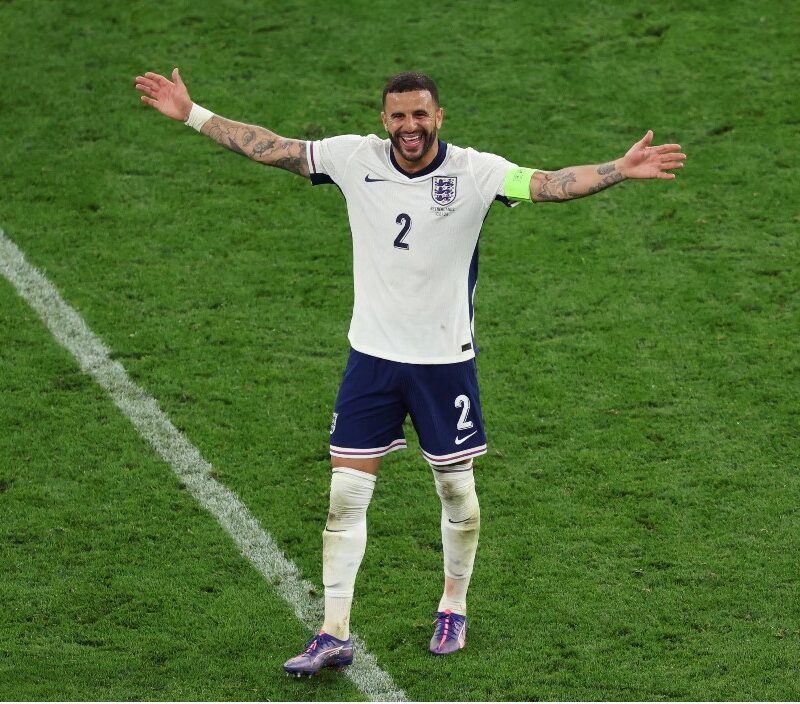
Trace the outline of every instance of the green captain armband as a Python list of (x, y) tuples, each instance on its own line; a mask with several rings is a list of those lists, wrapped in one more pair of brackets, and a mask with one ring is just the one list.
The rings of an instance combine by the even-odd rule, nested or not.
[(531, 201), (530, 186), (531, 179), (536, 169), (520, 167), (515, 167), (508, 171), (504, 180), (504, 188), (505, 196), (510, 199)]

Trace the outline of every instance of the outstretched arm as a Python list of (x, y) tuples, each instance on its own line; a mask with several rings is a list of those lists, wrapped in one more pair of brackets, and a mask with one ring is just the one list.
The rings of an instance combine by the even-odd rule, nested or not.
[(266, 128), (240, 123), (215, 115), (203, 125), (201, 132), (223, 146), (263, 164), (278, 167), (305, 177), (309, 176), (305, 141), (281, 137)]
[[(233, 121), (214, 114), (203, 125), (200, 131), (224, 147), (261, 163), (281, 168), (305, 177), (309, 175), (306, 153), (306, 141), (284, 138), (265, 128)], [(141, 100), (168, 117), (184, 122), (188, 119), (193, 103), (176, 67), (172, 73), (172, 81), (158, 74), (150, 72), (136, 78), (136, 89), (143, 93)]]
[(536, 201), (565, 201), (594, 194), (626, 179), (646, 179), (651, 178), (674, 179), (676, 175), (669, 170), (682, 168), (686, 155), (680, 152), (680, 144), (669, 144), (650, 147), (654, 133), (649, 129), (644, 137), (632, 146), (623, 157), (605, 164), (568, 167), (557, 171), (535, 171), (532, 176), (530, 186), (531, 200)]

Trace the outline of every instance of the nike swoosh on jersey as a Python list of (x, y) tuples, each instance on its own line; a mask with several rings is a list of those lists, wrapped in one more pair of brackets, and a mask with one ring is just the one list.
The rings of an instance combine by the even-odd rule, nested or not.
[(463, 523), (469, 520), (470, 520), (469, 516), (468, 518), (458, 521), (453, 521), (452, 519), (448, 519), (451, 524), (458, 524)]
[(383, 182), (388, 180), (386, 179), (374, 178), (370, 178), (369, 174), (365, 176), (364, 181), (368, 183), (379, 182)]
[(471, 437), (475, 435), (478, 431), (475, 431), (462, 438), (456, 436), (455, 440), (455, 444), (457, 445), (461, 445), (463, 443)]

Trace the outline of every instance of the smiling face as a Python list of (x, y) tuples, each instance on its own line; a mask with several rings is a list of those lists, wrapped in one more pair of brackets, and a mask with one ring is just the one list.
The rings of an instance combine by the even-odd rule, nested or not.
[(426, 90), (415, 90), (398, 93), (388, 93), (385, 98), (384, 107), (381, 117), (385, 128), (389, 135), (398, 164), (406, 171), (415, 172), (423, 169), (432, 162), (438, 151), (438, 131), (442, 124), (443, 110), (436, 103), (430, 92)]

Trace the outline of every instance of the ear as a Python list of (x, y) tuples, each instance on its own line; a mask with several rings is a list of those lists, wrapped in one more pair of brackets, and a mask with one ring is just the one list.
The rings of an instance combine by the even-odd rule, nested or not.
[(381, 111), (381, 120), (384, 128), (388, 133), (387, 118), (385, 112)]
[(440, 129), (443, 121), (443, 108), (439, 107), (436, 113), (436, 123), (437, 129)]

